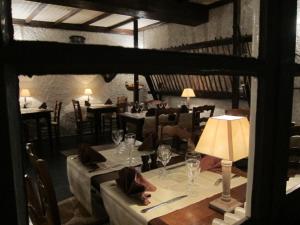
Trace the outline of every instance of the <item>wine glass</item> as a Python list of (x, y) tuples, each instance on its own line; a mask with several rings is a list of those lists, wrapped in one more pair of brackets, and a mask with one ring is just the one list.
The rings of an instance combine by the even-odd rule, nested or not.
[(124, 133), (123, 130), (119, 129), (120, 130), (113, 130), (112, 133), (112, 138), (113, 142), (117, 145), (116, 146), (117, 153), (120, 153), (121, 152), (119, 146), (123, 138)]
[(194, 183), (197, 172), (199, 172), (200, 168), (200, 157), (201, 159), (200, 153), (198, 153), (193, 151), (191, 152), (187, 152), (185, 156), (185, 160), (187, 168), (187, 173), (188, 179), (189, 189), (193, 187), (194, 185)]
[(130, 166), (132, 166), (132, 161), (134, 160), (132, 156), (132, 152), (134, 148), (136, 137), (137, 136), (133, 133), (127, 133), (126, 135), (125, 133), (125, 138), (124, 140), (129, 153), (129, 157), (127, 159), (129, 167)]
[(140, 106), (138, 101), (137, 100), (134, 104), (135, 111), (138, 112), (139, 112), (139, 110)]
[(166, 166), (170, 160), (172, 156), (171, 147), (170, 145), (160, 144), (162, 145), (159, 145), (157, 152), (158, 159), (160, 160), (163, 165), (164, 169), (163, 167), (163, 176), (166, 176), (167, 171), (166, 170)]
[(144, 103), (140, 103), (139, 108), (140, 112), (143, 112), (144, 108)]

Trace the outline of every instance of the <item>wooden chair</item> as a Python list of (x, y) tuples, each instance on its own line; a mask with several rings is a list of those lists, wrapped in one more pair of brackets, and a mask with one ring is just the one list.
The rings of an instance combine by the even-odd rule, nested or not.
[(248, 118), (249, 121), (250, 117), (250, 113), (249, 109), (226, 109), (225, 112), (226, 115), (239, 116), (243, 116)]
[[(192, 117), (192, 132), (195, 144), (196, 142), (197, 144), (199, 137), (200, 137), (208, 119), (213, 116), (215, 108), (215, 105), (202, 105), (204, 106), (194, 107), (193, 106)], [(202, 114), (206, 114), (205, 116)]]
[(290, 127), (290, 144), (288, 152), (289, 159), (288, 164), (289, 170), (293, 172), (291, 173), (300, 173), (300, 127), (299, 125), (295, 125)]
[(162, 131), (163, 127), (168, 125), (173, 126), (177, 125), (179, 120), (180, 114), (180, 109), (178, 108), (158, 108), (156, 109), (155, 118), (155, 132), (158, 138), (158, 140), (162, 140)]
[(55, 225), (70, 224), (77, 225), (86, 224), (93, 225), (100, 224), (99, 219), (91, 216), (80, 204), (73, 196), (69, 198), (60, 202), (57, 202), (55, 192), (49, 172), (45, 161), (36, 157), (32, 151), (32, 145), (28, 145), (27, 152), (32, 166), (34, 170), (34, 178), (27, 174), (26, 173), (24, 177), (27, 196), (27, 202), (28, 212), (33, 225)]
[(62, 103), (61, 101), (56, 101), (54, 110), (53, 115), (53, 119), (51, 123), (53, 129), (55, 134), (56, 143), (59, 144), (60, 144), (60, 115), (61, 111)]
[(80, 141), (82, 138), (82, 136), (88, 132), (90, 134), (94, 132), (95, 125), (93, 119), (88, 117), (88, 116), (85, 118), (83, 118), (82, 112), (80, 104), (78, 100), (72, 100), (72, 103), (74, 108), (74, 112), (76, 125), (76, 129), (78, 136), (79, 134)]

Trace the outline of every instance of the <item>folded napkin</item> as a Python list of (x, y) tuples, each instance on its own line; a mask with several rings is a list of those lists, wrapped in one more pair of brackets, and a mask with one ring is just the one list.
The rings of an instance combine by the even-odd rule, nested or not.
[(104, 104), (107, 105), (109, 105), (113, 104), (111, 99), (109, 97)]
[(221, 168), (221, 159), (215, 157), (209, 156), (208, 155), (201, 158), (200, 162), (201, 170), (202, 171), (206, 170), (215, 171), (219, 171)]
[(155, 116), (156, 110), (156, 108), (149, 108), (145, 115), (147, 116), (145, 117), (154, 116)]
[(139, 151), (152, 151), (157, 148), (157, 139), (156, 135), (152, 132), (151, 132), (147, 134), (145, 134), (145, 137), (143, 142), (138, 148)]
[(188, 107), (185, 105), (181, 105), (180, 109), (180, 113), (188, 113), (189, 111)]
[(152, 192), (156, 190), (156, 187), (144, 178), (141, 174), (136, 171), (134, 167), (125, 167), (119, 171), (119, 177), (116, 181), (119, 188), (127, 195), (134, 198), (138, 199), (143, 205), (147, 205), (150, 203), (149, 199), (152, 195), (148, 193), (144, 193), (147, 191)]
[(78, 155), (80, 160), (82, 164), (88, 167), (95, 167), (95, 164), (101, 162), (105, 162), (106, 160), (106, 159), (103, 155), (96, 151), (86, 144), (81, 144), (78, 151)]
[(47, 105), (44, 101), (39, 107), (39, 109), (47, 109)]

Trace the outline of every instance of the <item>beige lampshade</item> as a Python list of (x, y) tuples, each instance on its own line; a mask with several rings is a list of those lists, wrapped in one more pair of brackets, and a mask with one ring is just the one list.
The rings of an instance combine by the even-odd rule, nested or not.
[(84, 95), (92, 95), (93, 93), (91, 89), (85, 89), (84, 93), (86, 94)]
[(20, 93), (20, 96), (23, 97), (30, 97), (31, 95), (29, 90), (27, 89), (22, 89)]
[(194, 93), (193, 89), (189, 88), (185, 88), (182, 93), (181, 97), (195, 97), (195, 93)]
[(195, 150), (198, 152), (226, 160), (235, 161), (247, 157), (249, 152), (249, 122), (247, 118), (243, 117), (223, 115), (223, 116), (212, 117), (208, 120), (198, 143)]

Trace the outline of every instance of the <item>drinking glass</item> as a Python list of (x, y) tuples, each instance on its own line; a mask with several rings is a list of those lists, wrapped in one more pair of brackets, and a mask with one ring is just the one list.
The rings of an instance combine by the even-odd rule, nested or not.
[(144, 103), (140, 103), (139, 108), (140, 112), (143, 112), (144, 108)]
[(139, 112), (139, 108), (140, 106), (138, 101), (137, 100), (134, 104), (135, 111), (138, 112)]
[(120, 130), (113, 130), (112, 133), (112, 139), (113, 141), (116, 145), (117, 153), (120, 153), (120, 144), (123, 138), (124, 133), (123, 130), (119, 129)]
[(170, 145), (160, 144), (162, 145), (159, 145), (157, 152), (158, 159), (160, 160), (163, 165), (164, 169), (163, 167), (163, 176), (166, 176), (167, 171), (166, 170), (166, 166), (170, 160), (172, 156), (171, 147)]
[(191, 152), (187, 152), (185, 157), (186, 167), (187, 165), (187, 170), (188, 180), (189, 186), (193, 186), (194, 184), (195, 178), (197, 173), (199, 172), (200, 168), (200, 153), (194, 152), (195, 151)]
[(137, 136), (133, 133), (127, 133), (126, 135), (125, 133), (125, 138), (124, 140), (129, 153), (129, 157), (127, 159), (129, 167), (130, 166), (132, 166), (132, 162), (134, 159), (132, 156), (132, 152), (134, 148), (136, 137)]

